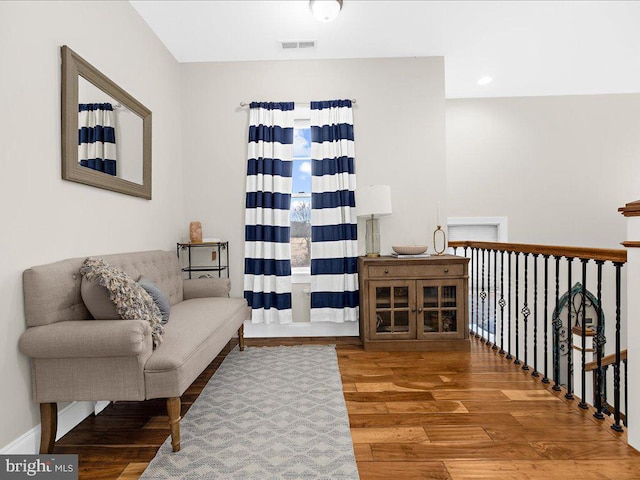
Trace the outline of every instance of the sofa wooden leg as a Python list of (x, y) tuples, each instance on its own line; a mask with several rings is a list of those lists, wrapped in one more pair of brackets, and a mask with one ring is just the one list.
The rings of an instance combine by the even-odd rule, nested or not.
[(57, 403), (40, 403), (40, 409), (41, 425), (40, 454), (49, 454), (53, 453), (54, 444), (57, 432)]
[(180, 425), (181, 415), (180, 417), (181, 404), (180, 397), (172, 397), (167, 399), (167, 409), (171, 434), (171, 441), (173, 452), (179, 452), (181, 447), (180, 442)]
[(244, 330), (244, 324), (242, 324), (238, 330), (239, 342), (239, 347), (240, 351), (243, 351), (245, 347)]

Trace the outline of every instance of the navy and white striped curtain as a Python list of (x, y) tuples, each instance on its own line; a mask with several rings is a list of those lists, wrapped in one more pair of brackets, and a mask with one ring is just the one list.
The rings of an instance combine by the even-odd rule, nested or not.
[(355, 209), (355, 193), (356, 185), (354, 163), (354, 141), (352, 103), (349, 99), (311, 103), (311, 108), (312, 206), (311, 283), (311, 321), (330, 321), (339, 323), (358, 320), (357, 233), (357, 221)]
[(252, 102), (250, 106), (250, 116), (246, 194), (245, 229), (245, 261), (244, 296), (252, 310), (252, 322), (257, 323), (292, 323), (291, 296), (290, 226), (289, 212), (291, 203), (293, 147), (294, 103), (262, 103)]
[(115, 116), (112, 104), (108, 103), (94, 103), (92, 104), (79, 104), (79, 120), (78, 159), (80, 165), (115, 176), (117, 171), (116, 166)]

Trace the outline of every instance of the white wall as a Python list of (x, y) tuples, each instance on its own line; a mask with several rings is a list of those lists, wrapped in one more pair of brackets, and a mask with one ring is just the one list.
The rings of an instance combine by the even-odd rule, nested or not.
[[(356, 172), (358, 184), (389, 184), (392, 191), (393, 214), (380, 220), (382, 252), (389, 253), (393, 244), (430, 241), (435, 222), (437, 200), (443, 200), (443, 218), (446, 187), (444, 104), (444, 67), (442, 57), (417, 58), (213, 63), (182, 65), (183, 148), (186, 216), (188, 220), (201, 220), (205, 237), (216, 236), (229, 241), (233, 295), (242, 295), (244, 235), (244, 211), (248, 110), (239, 106), (240, 101), (297, 101), (355, 98), (354, 121), (356, 152)], [(360, 225), (360, 250), (364, 253), (364, 228)]]
[[(3, 333), (0, 337), (0, 378), (3, 388), (0, 416), (0, 448), (40, 423), (38, 410), (31, 400), (29, 361), (17, 349), (18, 338), (25, 329), (21, 272), (30, 266), (79, 256), (160, 248), (173, 250), (184, 228), (182, 173), (180, 145), (179, 71), (177, 63), (127, 1), (109, 2), (0, 2), (0, 110), (0, 137), (2, 141), (2, 173), (0, 177), (0, 210), (2, 265), (0, 272), (0, 318)], [(60, 128), (60, 46), (66, 44), (130, 93), (153, 112), (153, 200), (149, 201), (61, 180)]]
[(610, 248), (621, 248), (619, 243), (625, 240), (625, 223), (617, 208), (638, 197), (640, 190), (640, 94), (615, 95), (466, 99), (447, 100), (447, 163), (449, 216), (508, 216), (510, 242), (533, 243)]

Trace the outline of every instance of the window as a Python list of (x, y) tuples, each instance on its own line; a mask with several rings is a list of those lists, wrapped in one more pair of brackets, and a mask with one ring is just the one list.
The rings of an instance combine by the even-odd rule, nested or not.
[(310, 117), (309, 110), (296, 108), (296, 119), (294, 125), (294, 156), (292, 168), (292, 195), (290, 212), (291, 232), (291, 265), (294, 273), (308, 273), (310, 267), (311, 245), (311, 182), (312, 174)]

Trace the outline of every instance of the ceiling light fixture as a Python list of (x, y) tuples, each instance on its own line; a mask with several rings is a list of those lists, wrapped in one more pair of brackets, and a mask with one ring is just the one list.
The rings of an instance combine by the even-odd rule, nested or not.
[(333, 21), (339, 14), (342, 8), (343, 0), (310, 0), (309, 4), (310, 8), (314, 15), (319, 21), (326, 22)]
[(489, 76), (482, 76), (482, 77), (478, 79), (477, 84), (481, 86), (487, 85), (493, 82), (493, 78)]

